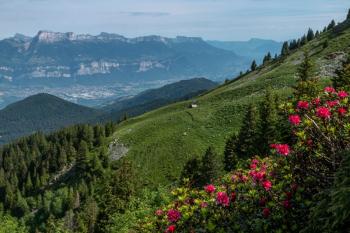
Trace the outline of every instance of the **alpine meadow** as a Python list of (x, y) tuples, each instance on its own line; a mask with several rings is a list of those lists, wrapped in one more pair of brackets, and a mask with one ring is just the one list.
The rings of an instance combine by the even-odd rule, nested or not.
[[(350, 233), (350, 12), (347, 1), (311, 0), (302, 7), (301, 1), (280, 3), (275, 0), (257, 1), (196, 1), (174, 0), (166, 2), (145, 0), (128, 2), (104, 0), (100, 2), (86, 1), (15, 1), (0, 3), (0, 21), (3, 31), (0, 35), (0, 162), (0, 233), (251, 233), (314, 233)], [(54, 32), (44, 29), (74, 31), (78, 32)], [(25, 36), (33, 31), (40, 31), (34, 36)], [(14, 30), (18, 34), (8, 37)]]

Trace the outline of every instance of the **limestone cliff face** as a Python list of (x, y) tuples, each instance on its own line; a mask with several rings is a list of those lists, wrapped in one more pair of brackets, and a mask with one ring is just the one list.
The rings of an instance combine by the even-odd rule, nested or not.
[(169, 38), (158, 36), (149, 36), (133, 38), (127, 38), (117, 34), (102, 33), (98, 35), (53, 32), (49, 31), (39, 31), (33, 38), (18, 34), (13, 37), (0, 41), (0, 82), (37, 82), (48, 79), (79, 82), (87, 78), (98, 84), (104, 78), (116, 81), (139, 81), (181, 79), (191, 78), (195, 76), (206, 76), (213, 79), (220, 79), (231, 77), (240, 71), (248, 67), (249, 61), (229, 51), (222, 50), (208, 44), (200, 38), (192, 37), (183, 37)]

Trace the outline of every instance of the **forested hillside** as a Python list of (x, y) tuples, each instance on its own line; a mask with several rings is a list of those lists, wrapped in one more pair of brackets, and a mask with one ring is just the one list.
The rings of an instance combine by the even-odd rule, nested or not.
[[(310, 29), (307, 34), (299, 39), (284, 43), (280, 57), (273, 58), (267, 54), (261, 67), (253, 62), (250, 71), (204, 94), (187, 101), (179, 102), (122, 122), (118, 124), (110, 123), (102, 125), (77, 125), (46, 135), (38, 133), (2, 147), (0, 151), (0, 232), (92, 233), (113, 232), (257, 232), (347, 232), (350, 218), (349, 186), (350, 104), (350, 10), (347, 20), (337, 25), (333, 20), (322, 32), (314, 32)], [(194, 99), (198, 106), (190, 106)]]
[(100, 115), (99, 111), (72, 103), (48, 94), (39, 94), (27, 98), (23, 100), (10, 105), (0, 111), (0, 144), (3, 144), (19, 137), (31, 134), (38, 131), (48, 132), (62, 128), (62, 127), (85, 122), (96, 118)]

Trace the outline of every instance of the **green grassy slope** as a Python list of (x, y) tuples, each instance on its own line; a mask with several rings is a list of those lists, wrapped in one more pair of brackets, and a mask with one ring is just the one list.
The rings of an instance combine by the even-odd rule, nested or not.
[[(301, 49), (297, 50), (287, 57), (278, 61), (263, 67), (256, 71), (252, 72), (240, 79), (221, 86), (216, 89), (197, 98), (200, 107), (193, 109), (188, 108), (190, 101), (176, 103), (145, 114), (122, 123), (118, 128), (115, 136), (121, 139), (130, 149), (128, 157), (134, 161), (138, 168), (140, 177), (144, 182), (152, 184), (165, 184), (177, 178), (185, 162), (193, 156), (200, 156), (208, 146), (212, 145), (220, 156), (222, 156), (225, 140), (233, 133), (239, 129), (244, 111), (248, 103), (259, 101), (266, 87), (271, 86), (282, 96), (288, 96), (291, 92), (291, 86), (295, 83), (297, 67), (302, 58), (303, 48), (308, 50), (315, 65), (315, 74), (322, 76), (322, 81), (328, 82), (333, 70), (339, 64), (338, 60), (343, 56), (340, 52), (350, 52), (350, 30), (348, 24), (346, 28), (339, 26), (331, 32), (324, 33), (319, 37), (310, 42)], [(329, 46), (324, 49), (323, 44), (325, 40), (329, 40)]]

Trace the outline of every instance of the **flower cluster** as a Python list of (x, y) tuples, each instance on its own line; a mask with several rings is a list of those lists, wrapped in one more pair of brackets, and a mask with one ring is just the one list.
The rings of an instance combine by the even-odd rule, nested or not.
[[(253, 219), (269, 219), (274, 215), (274, 221), (279, 218), (283, 222), (282, 218), (286, 211), (293, 208), (292, 203), (295, 197), (291, 195), (287, 199), (285, 193), (292, 193), (292, 180), (284, 178), (290, 171), (284, 157), (266, 158), (262, 159), (256, 157), (250, 160), (249, 169), (239, 169), (232, 173), (222, 178), (222, 181), (216, 184), (209, 184), (205, 186), (200, 190), (183, 187), (173, 191), (174, 197), (174, 201), (163, 209), (157, 210), (154, 215), (154, 221), (148, 232), (197, 232), (196, 230), (203, 230), (213, 232), (231, 232), (234, 225), (236, 229), (245, 229), (244, 220), (242, 223), (242, 216), (247, 216), (247, 223)], [(214, 219), (209, 216), (218, 216)], [(248, 210), (250, 215), (246, 215)]]
[(274, 144), (270, 145), (271, 148), (276, 150), (279, 155), (288, 156), (290, 153), (290, 149), (289, 145), (285, 144)]

